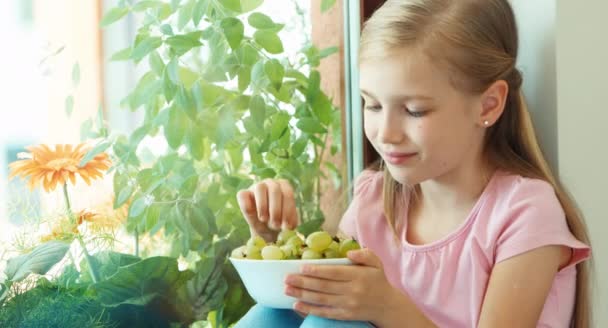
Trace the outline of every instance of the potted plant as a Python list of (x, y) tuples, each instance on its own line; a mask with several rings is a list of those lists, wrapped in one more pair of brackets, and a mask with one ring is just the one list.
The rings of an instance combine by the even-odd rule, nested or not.
[[(96, 137), (98, 141), (81, 160), (82, 164), (106, 152), (112, 156), (113, 164), (109, 172), (112, 176), (115, 196), (112, 208), (129, 207), (123, 225), (134, 240), (134, 255), (108, 251), (85, 255), (79, 265), (65, 265), (62, 273), (53, 280), (42, 279), (32, 283), (38, 295), (59, 290), (86, 298), (84, 313), (97, 313), (101, 321), (117, 319), (135, 307), (144, 317), (158, 308), (170, 309), (152, 322), (185, 325), (204, 321), (214, 327), (226, 327), (238, 320), (253, 304), (233, 268), (226, 259), (230, 251), (249, 237), (249, 231), (236, 202), (236, 192), (251, 185), (256, 180), (268, 178), (285, 178), (295, 187), (301, 225), (299, 229), (304, 234), (318, 229), (325, 218), (320, 208), (321, 182), (330, 174), (338, 178), (342, 174), (332, 165), (324, 165), (323, 157), (340, 151), (340, 114), (320, 87), (320, 74), (317, 69), (321, 59), (334, 53), (336, 49), (317, 50), (312, 44), (304, 47), (295, 63), (286, 58), (279, 32), (284, 27), (257, 9), (264, 0), (151, 0), (147, 1), (122, 1), (106, 13), (100, 25), (106, 26), (132, 13), (141, 18), (133, 44), (113, 55), (112, 60), (132, 60), (144, 70), (135, 88), (123, 101), (125, 108), (142, 113), (143, 120), (127, 135), (115, 134), (100, 121), (95, 125), (87, 125), (87, 135)], [(33, 258), (48, 258), (47, 266), (28, 271), (44, 275), (57, 261), (66, 246), (55, 240), (39, 246), (19, 260), (26, 264)], [(142, 240), (152, 237), (159, 238), (170, 246), (165, 256), (149, 256), (143, 252)], [(168, 146), (167, 151), (157, 155), (142, 152), (146, 137), (162, 136)], [(124, 287), (133, 284), (147, 287), (142, 294)], [(177, 258), (187, 263), (187, 270), (177, 270)], [(46, 248), (58, 248), (52, 260)], [(3, 292), (9, 296), (11, 287), (4, 283)], [(78, 218), (66, 206), (72, 222)], [(153, 271), (155, 267), (165, 268), (167, 272)], [(5, 299), (16, 300), (18, 292)], [(79, 243), (82, 250), (86, 250), (86, 243)], [(133, 321), (130, 326), (142, 323)]]

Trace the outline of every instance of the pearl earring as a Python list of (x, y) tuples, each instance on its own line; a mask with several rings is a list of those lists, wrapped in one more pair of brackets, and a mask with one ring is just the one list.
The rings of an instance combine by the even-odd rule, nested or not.
[(489, 124), (489, 121), (486, 120), (482, 123), (486, 126), (490, 125)]

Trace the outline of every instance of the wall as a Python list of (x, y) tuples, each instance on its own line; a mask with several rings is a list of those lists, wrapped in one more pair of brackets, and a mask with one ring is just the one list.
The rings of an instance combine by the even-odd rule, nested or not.
[(608, 219), (602, 206), (607, 200), (608, 175), (603, 169), (608, 168), (608, 148), (605, 143), (608, 139), (608, 107), (604, 100), (608, 90), (608, 41), (602, 31), (608, 31), (608, 2), (604, 0), (572, 1), (561, 0), (512, 0), (520, 30), (520, 56), (518, 64), (524, 75), (524, 90), (540, 141), (551, 164), (558, 172), (564, 184), (574, 196), (585, 215), (591, 237), (595, 263), (595, 282), (593, 286), (594, 296), (595, 327), (608, 327), (608, 239), (603, 237), (608, 231)]

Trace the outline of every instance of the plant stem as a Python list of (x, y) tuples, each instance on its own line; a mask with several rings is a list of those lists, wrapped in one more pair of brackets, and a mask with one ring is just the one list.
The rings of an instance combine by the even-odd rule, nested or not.
[[(90, 255), (87, 250), (86, 245), (80, 234), (77, 234), (76, 238), (79, 242), (79, 243), (83, 250), (89, 269), (91, 277), (94, 283), (97, 283), (99, 280), (99, 276), (97, 268)], [(67, 183), (64, 183), (63, 187), (63, 191), (66, 205), (67, 209), (68, 215), (72, 224), (77, 224), (75, 214), (74, 216), (69, 199), (69, 196), (67, 187)]]
[[(327, 143), (328, 139), (329, 131), (325, 134), (323, 142), (323, 146), (321, 149), (318, 159), (319, 166), (318, 168), (322, 173), (322, 168), (323, 158), (325, 151), (327, 147)], [(319, 207), (320, 209), (321, 195), (321, 175), (320, 173), (317, 179), (317, 200), (316, 200)]]
[(135, 241), (135, 256), (139, 257), (139, 233), (137, 228), (136, 227), (134, 235)]
[(68, 212), (68, 215), (70, 219), (70, 223), (74, 224), (75, 223), (75, 217), (72, 211), (71, 206), (69, 199), (68, 191), (67, 187), (67, 183), (64, 183), (63, 188), (64, 199), (66, 204), (66, 208)]
[(99, 275), (97, 271), (97, 267), (92, 258), (88, 252), (85, 244), (84, 241), (80, 235), (76, 235), (78, 236), (76, 237), (79, 242), (81, 247), (82, 247), (85, 258), (89, 267), (90, 274), (93, 281), (93, 283), (95, 283), (99, 282)]

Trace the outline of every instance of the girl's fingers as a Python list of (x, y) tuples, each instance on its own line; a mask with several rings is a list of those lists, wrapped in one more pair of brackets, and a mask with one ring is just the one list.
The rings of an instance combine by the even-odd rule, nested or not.
[(281, 188), (283, 196), (282, 208), (283, 222), (283, 228), (291, 229), (295, 229), (298, 225), (298, 219), (295, 201), (295, 195), (293, 189), (290, 184), (287, 180), (279, 180), (278, 182)]
[(282, 210), (283, 204), (283, 196), (280, 184), (278, 182), (271, 180), (267, 180), (266, 182), (268, 193), (268, 205), (269, 217), (268, 226), (272, 229), (276, 230), (280, 229), (283, 218), (283, 214)]
[(333, 280), (323, 279), (308, 277), (297, 275), (289, 275), (285, 280), (288, 289), (293, 288), (305, 290), (314, 292), (318, 292), (335, 295), (344, 295), (348, 294), (352, 288), (350, 281), (337, 281)]
[(255, 199), (255, 202), (257, 210), (257, 216), (258, 220), (265, 223), (269, 221), (268, 200), (268, 189), (266, 183), (257, 183), (252, 187)]
[(242, 190), (237, 193), (237, 201), (241, 211), (248, 222), (250, 226), (254, 227), (257, 221), (258, 221), (257, 216), (257, 212), (255, 200), (253, 192), (246, 190)]

